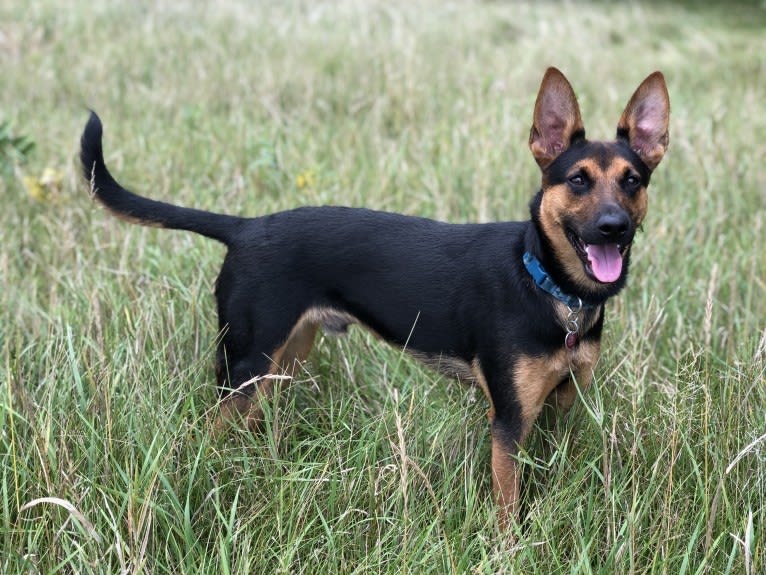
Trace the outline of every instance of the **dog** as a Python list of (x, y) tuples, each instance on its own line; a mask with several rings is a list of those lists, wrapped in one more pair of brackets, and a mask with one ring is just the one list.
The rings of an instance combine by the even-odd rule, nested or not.
[(653, 72), (638, 86), (619, 119), (614, 141), (587, 141), (576, 96), (568, 80), (559, 70), (549, 67), (543, 78), (534, 108), (529, 147), (542, 173), (541, 187), (530, 202), (530, 221), (474, 224), (450, 224), (417, 217), (349, 207), (304, 207), (252, 218), (206, 212), (144, 198), (123, 188), (110, 174), (103, 159), (101, 121), (92, 111), (81, 139), (81, 163), (93, 197), (117, 217), (138, 224), (191, 231), (219, 241), (229, 247), (215, 286), (221, 339), (217, 348), (216, 375), (221, 398), (218, 422), (239, 418), (251, 424), (262, 420), (262, 401), (269, 398), (274, 381), (289, 376), (311, 351), (318, 328), (341, 334), (352, 324), (359, 324), (446, 374), (481, 387), (489, 405), (492, 482), (500, 529), (507, 530), (516, 518), (519, 499), (519, 472), (515, 457), (546, 402), (567, 411), (580, 391), (588, 387), (600, 350), (605, 303), (623, 288), (627, 280), (632, 242), (647, 213), (649, 179), (668, 148), (669, 97), (662, 72)]

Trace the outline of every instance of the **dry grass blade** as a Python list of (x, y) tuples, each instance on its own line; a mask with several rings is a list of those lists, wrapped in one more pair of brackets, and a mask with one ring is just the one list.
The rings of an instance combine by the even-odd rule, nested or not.
[(19, 514), (40, 504), (52, 504), (63, 508), (82, 525), (89, 535), (95, 539), (99, 544), (101, 541), (101, 537), (96, 531), (94, 527), (76, 507), (70, 502), (60, 498), (54, 497), (43, 497), (28, 502), (20, 507)]
[(764, 434), (754, 440), (741, 450), (727, 467), (726, 470), (726, 474), (729, 474), (739, 461), (755, 448), (758, 444), (766, 440), (766, 434)]

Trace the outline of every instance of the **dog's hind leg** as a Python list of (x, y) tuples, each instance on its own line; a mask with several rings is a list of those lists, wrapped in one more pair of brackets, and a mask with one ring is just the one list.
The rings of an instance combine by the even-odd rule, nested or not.
[(247, 338), (242, 342), (242, 337), (248, 330), (242, 330), (245, 321), (240, 317), (225, 334), (218, 351), (218, 383), (222, 396), (216, 427), (220, 428), (226, 421), (237, 420), (244, 422), (249, 428), (257, 428), (263, 419), (263, 403), (271, 398), (275, 385), (291, 379), (310, 352), (313, 345), (318, 325), (303, 316), (291, 327), (288, 323), (266, 329), (262, 325), (254, 338), (255, 343)]
[(313, 346), (319, 325), (306, 316), (303, 316), (294, 326), (284, 344), (279, 347), (274, 353), (271, 358), (271, 370), (285, 375), (291, 377), (295, 374), (300, 367), (301, 363), (306, 360)]

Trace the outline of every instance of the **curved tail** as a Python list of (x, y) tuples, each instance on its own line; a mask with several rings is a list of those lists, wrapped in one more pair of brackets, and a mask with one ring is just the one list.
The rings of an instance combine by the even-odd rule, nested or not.
[(244, 219), (239, 217), (213, 213), (174, 205), (145, 198), (123, 188), (112, 176), (107, 169), (103, 159), (102, 142), (102, 124), (95, 112), (92, 112), (82, 135), (80, 156), (84, 177), (89, 183), (91, 192), (99, 202), (117, 217), (135, 224), (191, 231), (219, 241), (229, 245)]

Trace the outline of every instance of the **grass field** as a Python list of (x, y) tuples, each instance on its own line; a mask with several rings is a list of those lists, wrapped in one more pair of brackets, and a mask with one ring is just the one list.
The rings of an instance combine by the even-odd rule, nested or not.
[[(766, 572), (766, 9), (762, 3), (340, 1), (105, 2), (0, 0), (0, 245), (0, 574), (75, 573), (571, 573), (754, 574)], [(634, 248), (629, 288), (608, 305), (604, 350), (592, 386), (565, 419), (536, 431), (523, 454), (523, 507), (515, 546), (498, 536), (491, 496), (486, 405), (482, 395), (436, 375), (360, 330), (343, 339), (321, 338), (299, 381), (276, 395), (263, 435), (238, 432), (214, 439), (205, 422), (215, 401), (213, 363), (216, 326), (212, 288), (224, 251), (216, 243), (187, 234), (129, 226), (108, 216), (90, 200), (76, 165), (78, 139), (91, 106), (104, 120), (107, 162), (123, 184), (161, 200), (250, 216), (300, 205), (329, 203), (371, 207), (459, 222), (525, 218), (540, 175), (526, 144), (536, 90), (548, 64), (560, 67), (575, 86), (590, 137), (611, 138), (625, 102), (641, 80), (656, 68), (666, 73), (672, 104), (670, 151), (651, 182), (649, 216)]]

